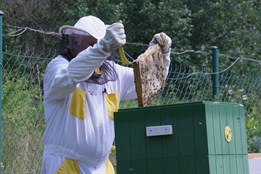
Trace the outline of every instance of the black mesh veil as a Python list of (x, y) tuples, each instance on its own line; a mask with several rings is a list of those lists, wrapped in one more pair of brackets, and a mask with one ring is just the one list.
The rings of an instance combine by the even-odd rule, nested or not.
[(109, 81), (113, 81), (117, 80), (118, 77), (116, 72), (115, 69), (115, 62), (111, 60), (105, 60), (104, 62), (99, 68), (101, 72), (101, 74), (96, 74), (94, 73), (86, 82), (90, 83), (99, 84), (101, 85), (107, 83)]
[(60, 47), (60, 51), (63, 56), (64, 54), (66, 58), (70, 60), (74, 58), (80, 52), (90, 46), (93, 46), (97, 41), (98, 40), (85, 31), (71, 26), (62, 26), (59, 30), (59, 31), (62, 35), (62, 39)]
[[(61, 55), (69, 61), (76, 57), (78, 53), (79, 53), (90, 46), (93, 46), (97, 41), (98, 40), (85, 31), (71, 26), (62, 26), (59, 31), (62, 35), (62, 39), (61, 43), (60, 50)], [(93, 75), (85, 82), (91, 83), (103, 85), (109, 81), (114, 81), (118, 78), (117, 74), (115, 70), (115, 65), (113, 53), (112, 55), (108, 57), (100, 67), (96, 67), (99, 68), (99, 73), (95, 73), (94, 71)]]

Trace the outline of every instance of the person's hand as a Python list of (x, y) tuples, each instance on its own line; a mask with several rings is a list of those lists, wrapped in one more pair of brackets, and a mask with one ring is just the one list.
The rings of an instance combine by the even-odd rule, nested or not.
[(165, 34), (166, 33), (160, 32), (162, 33), (158, 33), (154, 35), (150, 43), (150, 45), (159, 44), (159, 45), (162, 49), (163, 58), (164, 66), (164, 72), (163, 72), (165, 80), (167, 77), (168, 71), (170, 64), (170, 59), (171, 47), (172, 41), (170, 37)]
[(168, 36), (163, 32), (159, 33), (158, 33), (154, 35), (150, 43), (150, 45), (156, 44), (160, 44), (159, 45), (162, 49), (163, 54), (168, 54), (166, 53), (170, 52), (171, 45), (172, 41), (170, 37)]
[(105, 41), (106, 45), (106, 46), (110, 51), (114, 51), (115, 50), (126, 43), (126, 37), (125, 33), (124, 26), (121, 22), (117, 22), (107, 27), (105, 35), (103, 39)]

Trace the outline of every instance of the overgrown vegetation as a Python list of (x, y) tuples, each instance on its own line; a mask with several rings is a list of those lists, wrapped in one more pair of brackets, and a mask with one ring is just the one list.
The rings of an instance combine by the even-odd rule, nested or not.
[(259, 110), (259, 115), (256, 106), (254, 106), (251, 113), (247, 114), (247, 121), (246, 125), (247, 131), (248, 149), (249, 152), (261, 153), (261, 125), (260, 112)]
[[(38, 83), (34, 84), (31, 80), (19, 75), (15, 76), (14, 73), (11, 73), (4, 70), (3, 75), (4, 79), (3, 88), (3, 102), (2, 123), (3, 121), (2, 129), (3, 157), (9, 156), (13, 158), (4, 158), (3, 164), (3, 168), (5, 173), (19, 173), (22, 171), (32, 171), (32, 173), (40, 173), (38, 165), (34, 166), (41, 160), (43, 146), (42, 145), (42, 134), (44, 130), (43, 103), (42, 105), (42, 93), (41, 88)], [(34, 162), (32, 160), (33, 158)]]

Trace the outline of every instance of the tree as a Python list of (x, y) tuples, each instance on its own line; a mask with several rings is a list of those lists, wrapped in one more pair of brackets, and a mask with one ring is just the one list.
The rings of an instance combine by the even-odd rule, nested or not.
[[(259, 1), (254, 0), (246, 1), (242, 0), (242, 1), (233, 0), (225, 1), (221, 0), (217, 1), (203, 0), (189, 0), (184, 2), (188, 7), (192, 14), (192, 22), (193, 28), (192, 32), (191, 41), (193, 49), (198, 50), (202, 48), (208, 48), (213, 45), (217, 45), (223, 54), (227, 54), (233, 57), (242, 56), (250, 56), (255, 59), (261, 60), (260, 54), (260, 50), (257, 46), (261, 44), (261, 38), (260, 27), (261, 19), (258, 15), (261, 9)], [(250, 64), (247, 64), (237, 71), (238, 72), (246, 70), (257, 70), (257, 68)], [(220, 65), (226, 67), (235, 59), (228, 59)], [(192, 63), (199, 64), (203, 64), (204, 67), (204, 62), (200, 61), (194, 62)], [(192, 60), (196, 57), (191, 57)]]

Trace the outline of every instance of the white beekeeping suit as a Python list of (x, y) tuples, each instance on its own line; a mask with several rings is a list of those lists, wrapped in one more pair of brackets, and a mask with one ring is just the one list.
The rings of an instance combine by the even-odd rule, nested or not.
[[(111, 163), (107, 160), (114, 140), (114, 128), (113, 113), (118, 110), (120, 101), (132, 99), (136, 98), (133, 69), (116, 64), (112, 61), (107, 60), (113, 51), (126, 43), (126, 38), (123, 24), (119, 22), (106, 26), (99, 18), (92, 16), (87, 16), (80, 19), (72, 28), (79, 29), (94, 37), (97, 41), (94, 45), (89, 46), (78, 53), (73, 59), (69, 60), (60, 55), (53, 59), (47, 66), (44, 77), (44, 103), (45, 121), (46, 127), (43, 140), (44, 142), (44, 148), (42, 166), (42, 174), (66, 173), (97, 174), (110, 174), (114, 173)], [(98, 80), (101, 74), (111, 74), (111, 70), (115, 74), (100, 83), (92, 80), (97, 69), (105, 65), (111, 68), (101, 69), (98, 74)], [(171, 40), (167, 37), (162, 46), (168, 47), (168, 51), (165, 57), (165, 70), (168, 71), (169, 63), (169, 55)]]

